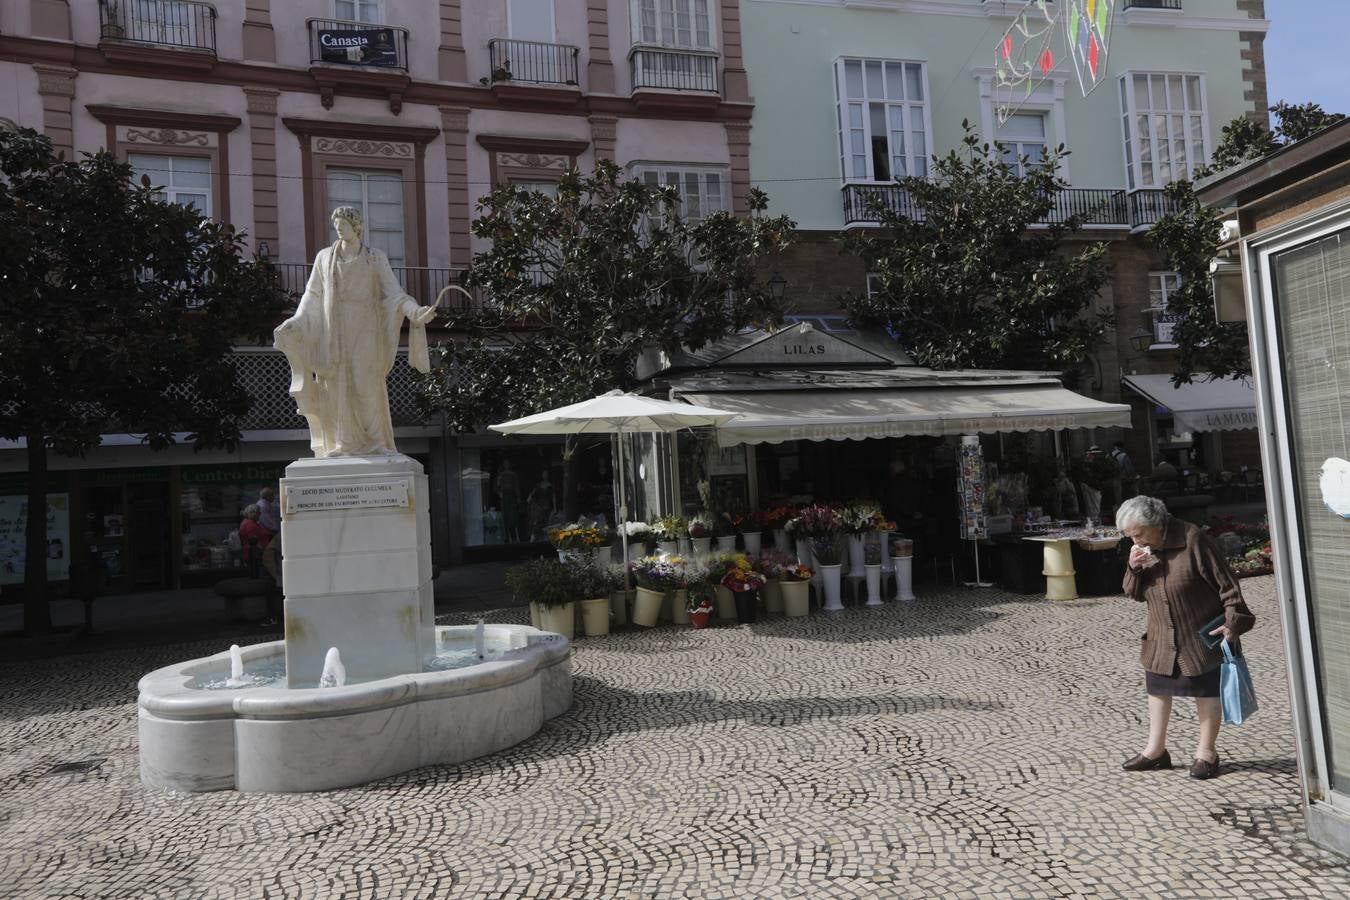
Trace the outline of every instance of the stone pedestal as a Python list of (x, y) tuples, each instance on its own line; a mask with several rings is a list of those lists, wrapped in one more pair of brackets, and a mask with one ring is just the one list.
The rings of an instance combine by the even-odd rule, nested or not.
[(327, 649), (338, 647), (349, 680), (367, 680), (419, 672), (435, 651), (434, 610), (427, 479), (419, 462), (396, 453), (388, 456), (300, 460), (288, 466), (281, 482), (282, 537), (287, 681), (289, 687), (314, 687), (318, 683)]

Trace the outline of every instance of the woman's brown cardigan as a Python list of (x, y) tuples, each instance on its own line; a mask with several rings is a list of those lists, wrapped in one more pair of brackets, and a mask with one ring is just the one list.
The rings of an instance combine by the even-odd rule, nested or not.
[[(1223, 661), (1222, 649), (1209, 649), (1200, 641), (1196, 631), (1221, 614), (1234, 636), (1250, 631), (1256, 619), (1243, 599), (1239, 583), (1214, 540), (1194, 525), (1172, 517), (1167, 521), (1159, 564), (1137, 572), (1127, 566), (1123, 582), (1124, 594), (1147, 605), (1147, 632), (1142, 638), (1140, 661), (1146, 670), (1161, 675), (1171, 675), (1177, 662), (1183, 675), (1196, 676), (1214, 669)], [(1241, 650), (1235, 638), (1231, 643), (1235, 652)]]

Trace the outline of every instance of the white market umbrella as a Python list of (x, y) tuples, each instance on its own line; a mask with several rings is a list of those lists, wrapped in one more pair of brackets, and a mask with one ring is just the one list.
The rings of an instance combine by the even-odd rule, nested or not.
[[(688, 428), (719, 425), (735, 417), (735, 413), (683, 403), (672, 402), (615, 390), (589, 400), (490, 426), (491, 430), (505, 434), (618, 434), (619, 456), (618, 467), (620, 502), (619, 512), (620, 526), (627, 522), (628, 510), (624, 493), (624, 433), (668, 433)], [(628, 575), (628, 553), (626, 536), (622, 536), (623, 560), (626, 579)]]

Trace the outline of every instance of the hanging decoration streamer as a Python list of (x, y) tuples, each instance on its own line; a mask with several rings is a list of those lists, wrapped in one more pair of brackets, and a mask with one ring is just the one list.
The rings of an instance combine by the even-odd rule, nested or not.
[(1028, 0), (1002, 37), (995, 52), (994, 101), (999, 124), (1006, 123), (1052, 73), (1056, 65), (1055, 36), (1062, 31), (1067, 54), (1072, 62), (1083, 95), (1087, 96), (1105, 79), (1110, 39), (1116, 0), (1065, 0), (1052, 4), (1044, 0)]

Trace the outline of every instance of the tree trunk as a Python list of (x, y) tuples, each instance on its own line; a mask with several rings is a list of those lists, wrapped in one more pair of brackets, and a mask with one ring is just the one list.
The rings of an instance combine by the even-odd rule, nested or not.
[(30, 635), (48, 634), (52, 629), (47, 577), (47, 457), (44, 435), (30, 433), (27, 438), (28, 471), (26, 550), (24, 585), (24, 632)]

